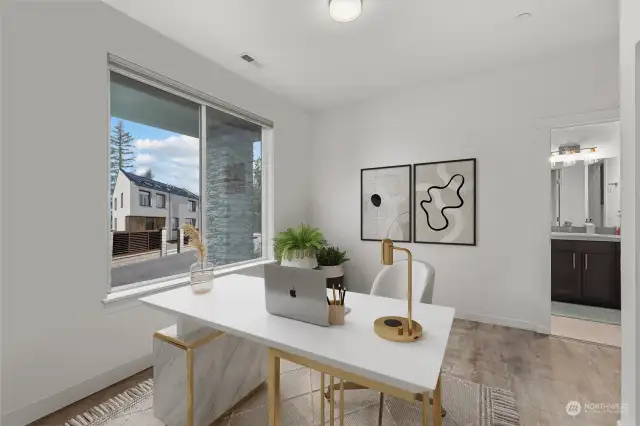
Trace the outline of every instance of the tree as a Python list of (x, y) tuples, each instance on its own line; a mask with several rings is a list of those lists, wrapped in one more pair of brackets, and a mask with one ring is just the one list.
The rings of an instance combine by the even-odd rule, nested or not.
[(123, 121), (119, 120), (113, 128), (111, 132), (110, 143), (111, 177), (111, 188), (113, 189), (120, 169), (127, 171), (133, 168), (135, 164), (135, 155), (133, 149), (133, 143), (135, 139), (130, 133), (125, 131)]
[(253, 163), (253, 192), (252, 196), (253, 206), (254, 228), (254, 232), (261, 233), (261, 221), (262, 205), (261, 201), (262, 195), (262, 158), (256, 158)]
[(154, 175), (151, 168), (148, 168), (142, 176), (150, 179), (154, 179)]

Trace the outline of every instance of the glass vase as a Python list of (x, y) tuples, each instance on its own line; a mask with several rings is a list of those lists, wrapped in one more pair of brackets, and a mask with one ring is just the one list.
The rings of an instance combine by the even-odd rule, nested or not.
[(202, 261), (198, 261), (190, 266), (190, 284), (193, 292), (197, 294), (207, 293), (212, 290), (214, 278), (214, 265), (206, 260)]

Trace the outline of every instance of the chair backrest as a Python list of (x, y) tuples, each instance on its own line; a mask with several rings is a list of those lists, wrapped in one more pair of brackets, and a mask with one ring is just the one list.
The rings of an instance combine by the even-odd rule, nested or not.
[[(374, 281), (371, 291), (372, 296), (373, 295), (405, 300), (407, 299), (407, 279), (408, 269), (407, 260), (402, 260), (384, 268), (378, 275)], [(435, 279), (435, 268), (431, 265), (423, 261), (413, 260), (412, 265), (412, 286), (413, 300), (428, 304), (432, 303)]]

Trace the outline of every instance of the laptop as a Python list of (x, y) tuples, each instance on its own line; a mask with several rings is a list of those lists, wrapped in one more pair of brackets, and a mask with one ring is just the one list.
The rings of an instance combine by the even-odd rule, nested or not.
[(266, 310), (271, 314), (323, 326), (329, 326), (328, 317), (328, 308), (326, 286), (326, 276), (324, 271), (268, 264), (264, 266)]

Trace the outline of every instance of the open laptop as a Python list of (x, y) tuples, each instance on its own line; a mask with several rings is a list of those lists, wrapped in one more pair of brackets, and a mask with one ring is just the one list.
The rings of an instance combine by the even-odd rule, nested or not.
[(329, 326), (328, 317), (328, 308), (326, 286), (326, 276), (324, 271), (289, 267), (269, 264), (264, 266), (265, 282), (266, 309), (271, 314), (323, 326)]

